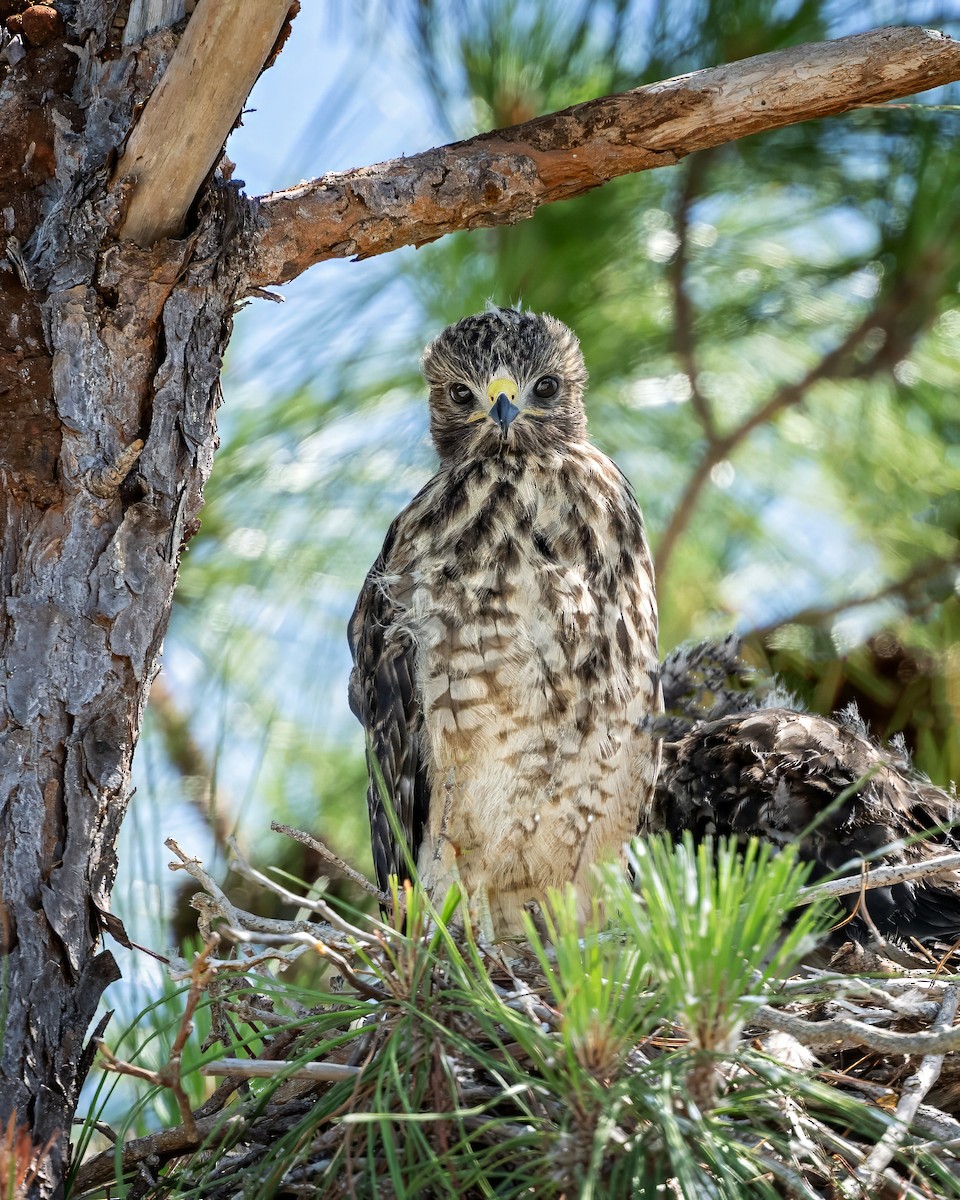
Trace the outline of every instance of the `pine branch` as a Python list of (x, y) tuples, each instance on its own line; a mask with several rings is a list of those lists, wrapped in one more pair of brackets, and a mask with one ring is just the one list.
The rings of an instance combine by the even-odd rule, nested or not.
[(866, 336), (878, 323), (878, 313), (871, 309), (834, 349), (826, 354), (799, 381), (782, 385), (769, 399), (729, 432), (710, 441), (701, 459), (691, 475), (657, 548), (655, 559), (655, 576), (662, 581), (680, 538), (687, 528), (714, 467), (724, 460), (758, 428), (771, 422), (784, 411), (801, 403), (814, 385), (826, 379), (836, 378), (848, 370), (852, 354), (859, 348)]
[(251, 288), (287, 282), (318, 261), (342, 257), (366, 258), (408, 245), (422, 245), (454, 231), (514, 223), (532, 215), (540, 205), (577, 196), (622, 175), (676, 163), (688, 154), (770, 129), (907, 96), (960, 78), (960, 45), (944, 35), (926, 29), (889, 27), (831, 41), (789, 48), (587, 102), (504, 129), (411, 156), (327, 176), (259, 198), (257, 243), (252, 249)]

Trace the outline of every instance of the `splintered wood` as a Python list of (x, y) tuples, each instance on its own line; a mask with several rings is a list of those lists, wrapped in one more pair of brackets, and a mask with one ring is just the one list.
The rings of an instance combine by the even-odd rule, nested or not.
[(260, 0), (254, 5), (241, 0), (203, 0), (196, 8), (168, 68), (134, 128), (113, 178), (133, 180), (127, 213), (121, 230), (122, 236), (146, 247), (164, 237), (176, 237), (182, 230), (184, 219), (205, 178), (216, 164), (226, 140), (279, 35), (292, 0)]

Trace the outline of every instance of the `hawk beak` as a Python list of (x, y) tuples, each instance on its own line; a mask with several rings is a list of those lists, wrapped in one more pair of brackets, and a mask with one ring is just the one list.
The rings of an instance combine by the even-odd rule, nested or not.
[(515, 381), (507, 377), (501, 377), (492, 381), (488, 387), (487, 398), (491, 405), (488, 416), (499, 425), (502, 437), (506, 437), (510, 425), (519, 414), (521, 410), (515, 404), (519, 390)]

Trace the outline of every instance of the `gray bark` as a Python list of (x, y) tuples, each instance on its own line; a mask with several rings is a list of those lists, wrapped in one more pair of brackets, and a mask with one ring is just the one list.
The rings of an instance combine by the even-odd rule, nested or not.
[(119, 927), (108, 914), (117, 836), (128, 800), (131, 757), (169, 614), (181, 547), (194, 530), (215, 447), (219, 368), (242, 279), (243, 208), (234, 189), (213, 185), (192, 235), (145, 250), (112, 237), (120, 212), (107, 190), (108, 166), (176, 42), (170, 31), (156, 34), (142, 47), (124, 51), (112, 22), (115, 4), (86, 0), (70, 7), (65, 41), (34, 47), (0, 79), (0, 199), (8, 250), (0, 277), (0, 470), (4, 533), (0, 564), (3, 601), (0, 617), (0, 927), (4, 1024), (0, 1049), (0, 1121), (12, 1111), (37, 1148), (50, 1144), (35, 1191), (60, 1195), (67, 1168), (69, 1131), (82, 1080), (92, 1058), (86, 1038), (103, 989), (118, 973), (101, 933)]

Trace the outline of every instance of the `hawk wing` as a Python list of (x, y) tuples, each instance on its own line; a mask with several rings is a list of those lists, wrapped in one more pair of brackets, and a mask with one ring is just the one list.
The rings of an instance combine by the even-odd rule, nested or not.
[[(935, 858), (956, 848), (956, 834), (950, 831), (957, 818), (955, 799), (934, 786), (895, 754), (876, 745), (859, 729), (813, 714), (772, 707), (700, 723), (676, 741), (666, 741), (658, 797), (659, 821), (675, 836), (689, 828), (697, 838), (707, 833), (757, 836), (775, 843), (797, 842), (802, 857), (815, 862), (815, 875), (836, 871), (863, 857), (879, 864), (894, 864)], [(960, 938), (960, 876), (950, 870), (943, 875), (867, 890), (862, 901), (857, 895), (842, 900), (851, 912), (862, 902), (875, 925), (887, 936), (952, 942)]]
[[(395, 605), (383, 583), (387, 562), (396, 537), (397, 520), (390, 527), (382, 551), (367, 576), (349, 624), (348, 638), (354, 664), (349, 685), (349, 706), (361, 722), (367, 735), (368, 803), (373, 858), (379, 887), (386, 891), (391, 873), (402, 879), (409, 876), (405, 855), (391, 828), (384, 805), (389, 804), (394, 811), (415, 864), (429, 811), (429, 785), (421, 744), (423, 713), (415, 682), (415, 651), (410, 631), (397, 622)], [(378, 780), (376, 766), (383, 780)]]

